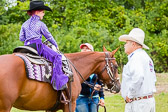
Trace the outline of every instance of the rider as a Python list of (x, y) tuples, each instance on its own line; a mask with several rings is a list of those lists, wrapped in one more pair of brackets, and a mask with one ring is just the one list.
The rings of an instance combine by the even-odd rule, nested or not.
[(51, 81), (55, 86), (56, 88), (54, 89), (58, 90), (62, 90), (66, 88), (66, 84), (68, 81), (68, 76), (65, 75), (62, 70), (62, 58), (61, 54), (58, 53), (53, 50), (44, 44), (42, 42), (42, 35), (51, 43), (58, 49), (58, 45), (49, 31), (46, 25), (41, 21), (43, 18), (43, 17), (45, 14), (44, 10), (51, 11), (53, 11), (47, 6), (45, 6), (43, 1), (31, 1), (30, 4), (29, 10), (26, 10), (28, 15), (31, 16), (28, 20), (24, 22), (21, 28), (19, 40), (24, 41), (24, 45), (30, 46), (35, 45), (36, 50), (37, 50), (39, 55), (47, 59), (53, 63), (53, 73)]
[[(76, 102), (76, 112), (97, 112), (97, 106), (98, 104), (102, 106), (104, 106), (104, 95), (103, 91), (97, 91), (97, 90), (95, 91), (87, 85), (83, 83), (82, 84), (82, 89), (80, 94)], [(96, 74), (92, 74), (86, 81), (90, 82), (92, 84), (96, 83), (95, 87), (101, 87), (100, 85), (102, 84), (99, 79), (96, 78), (98, 78)], [(81, 52), (87, 52), (94, 51), (92, 45), (88, 43), (85, 43), (80, 45)], [(100, 96), (100, 101), (99, 99)], [(92, 95), (93, 93), (93, 97)]]

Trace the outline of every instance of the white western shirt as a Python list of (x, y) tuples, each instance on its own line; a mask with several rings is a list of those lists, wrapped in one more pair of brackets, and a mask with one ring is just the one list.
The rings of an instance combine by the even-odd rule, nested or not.
[(151, 95), (155, 92), (156, 92), (155, 81), (156, 83), (156, 77), (154, 69), (154, 65), (153, 62), (146, 52), (142, 49), (137, 49), (129, 55), (128, 56), (128, 61), (126, 65), (124, 65), (122, 76), (121, 93), (122, 96), (125, 100), (127, 95), (130, 98), (140, 97), (144, 96)]

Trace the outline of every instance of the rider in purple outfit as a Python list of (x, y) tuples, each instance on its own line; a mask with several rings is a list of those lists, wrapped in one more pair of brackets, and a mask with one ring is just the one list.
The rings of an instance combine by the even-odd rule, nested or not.
[(65, 75), (62, 70), (62, 58), (61, 54), (58, 53), (53, 50), (44, 44), (42, 42), (42, 35), (49, 41), (58, 49), (58, 46), (56, 42), (51, 34), (48, 30), (47, 26), (41, 21), (39, 20), (42, 20), (44, 15), (45, 15), (44, 10), (51, 11), (52, 11), (49, 7), (44, 5), (44, 2), (40, 1), (31, 1), (30, 4), (30, 9), (26, 11), (31, 17), (26, 21), (23, 24), (21, 28), (20, 35), (19, 39), (25, 42), (24, 45), (30, 45), (35, 44), (39, 55), (42, 56), (47, 59), (53, 63), (53, 73), (52, 77), (51, 82), (52, 83), (56, 85), (56, 90), (60, 90), (64, 89), (65, 86), (68, 81), (68, 76)]

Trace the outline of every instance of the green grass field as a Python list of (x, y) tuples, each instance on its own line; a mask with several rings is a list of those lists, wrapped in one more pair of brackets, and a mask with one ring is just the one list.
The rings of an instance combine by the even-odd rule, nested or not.
[[(156, 82), (157, 90), (158, 92), (154, 95), (156, 102), (156, 112), (168, 112), (168, 87), (167, 89), (168, 85), (168, 73), (163, 73), (165, 74), (157, 74), (157, 84)], [(107, 93), (109, 94), (105, 96), (105, 104), (107, 112), (124, 112), (125, 103), (123, 99), (120, 94), (111, 94)], [(29, 112), (31, 111), (20, 110), (13, 108), (12, 108), (11, 112)], [(104, 112), (104, 108), (100, 107), (100, 108), (99, 112)], [(43, 111), (33, 111), (36, 112), (45, 112)], [(61, 111), (60, 111), (58, 112), (63, 112)]]
[[(125, 103), (121, 96), (118, 94), (114, 95), (113, 95), (105, 97), (105, 100), (106, 104), (105, 102), (106, 110), (108, 112), (124, 112), (124, 109)], [(161, 94), (157, 94), (155, 95), (156, 105), (156, 112), (167, 112), (168, 110), (168, 93), (159, 93)], [(29, 112), (31, 111), (19, 110), (14, 108), (13, 107), (11, 112)], [(100, 107), (100, 108), (99, 112), (104, 112), (104, 108)], [(37, 111), (40, 112), (44, 112), (42, 111)], [(61, 112), (63, 111), (58, 111)]]

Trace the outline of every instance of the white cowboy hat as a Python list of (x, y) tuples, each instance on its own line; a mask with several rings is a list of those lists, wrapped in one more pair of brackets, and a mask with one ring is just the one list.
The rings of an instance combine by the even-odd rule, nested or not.
[(80, 49), (82, 49), (83, 46), (87, 46), (91, 51), (94, 51), (93, 46), (90, 44), (88, 43), (84, 43), (80, 45)]
[(119, 38), (119, 41), (122, 41), (127, 42), (125, 41), (130, 40), (136, 42), (141, 45), (142, 45), (143, 48), (148, 49), (150, 48), (144, 44), (144, 41), (145, 35), (144, 31), (139, 28), (134, 28), (134, 30), (133, 28), (127, 36), (127, 34), (123, 35), (122, 34)]

